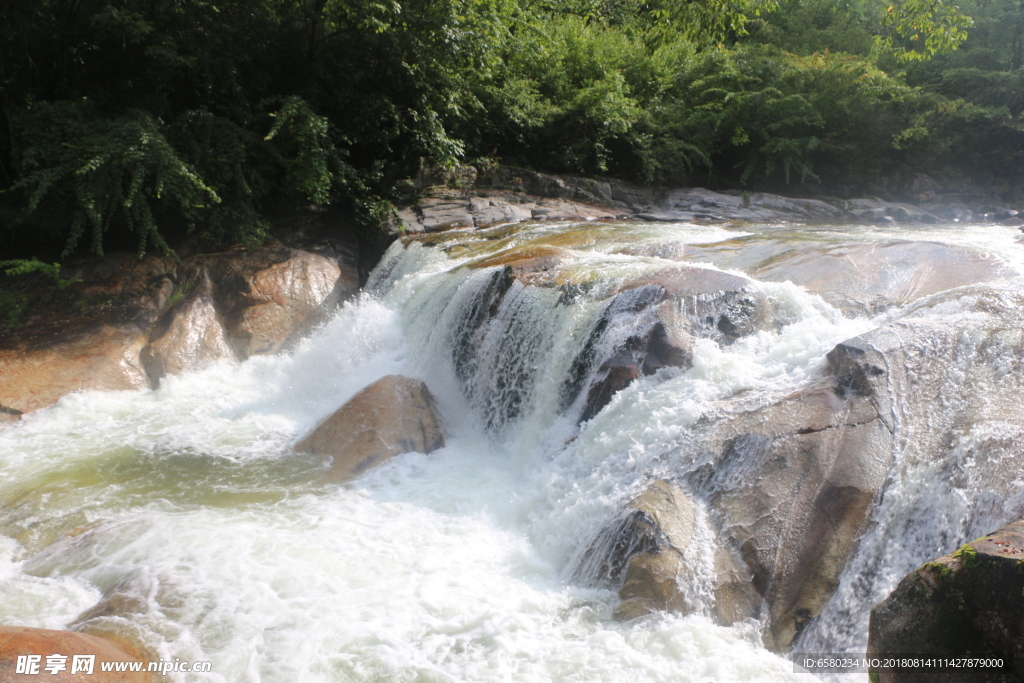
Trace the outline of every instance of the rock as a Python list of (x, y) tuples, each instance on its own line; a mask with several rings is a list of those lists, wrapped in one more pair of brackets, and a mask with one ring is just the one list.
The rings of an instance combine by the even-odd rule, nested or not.
[(363, 389), (295, 446), (296, 450), (333, 456), (334, 460), (326, 478), (333, 482), (341, 482), (354, 478), (388, 458), (407, 452), (429, 453), (444, 446), (444, 440), (432, 395), (422, 381), (394, 375), (383, 378)]
[[(680, 487), (664, 480), (656, 480), (639, 496), (626, 506), (627, 517), (616, 529), (613, 554), (616, 573), (623, 576), (619, 596), (621, 601), (615, 612), (616, 618), (625, 620), (635, 618), (654, 611), (665, 610), (687, 615), (696, 609), (680, 594), (679, 586), (692, 580), (693, 568), (687, 564), (687, 552), (694, 540), (696, 509), (694, 502)], [(716, 547), (714, 568), (715, 616), (719, 623), (729, 625), (755, 614), (760, 598), (751, 587), (749, 573), (724, 549)]]
[(554, 286), (558, 281), (555, 276), (560, 267), (568, 260), (570, 256), (566, 250), (556, 247), (542, 245), (536, 246), (529, 246), (503, 251), (495, 255), (470, 263), (470, 267), (474, 269), (497, 267), (504, 267), (513, 278), (523, 283), (538, 286)]
[(833, 306), (852, 313), (872, 315), (952, 288), (997, 280), (1013, 275), (1012, 271), (998, 260), (952, 246), (928, 242), (894, 242), (808, 245), (785, 235), (753, 235), (712, 245), (687, 247), (685, 259), (713, 263), (720, 268), (741, 269), (762, 280), (792, 282), (820, 295)]
[(670, 191), (658, 204), (658, 211), (648, 213), (649, 219), (661, 221), (686, 221), (695, 218), (708, 218), (724, 220), (794, 220), (837, 219), (843, 217), (843, 211), (823, 201), (808, 199), (793, 199), (764, 193), (730, 194), (715, 192), (701, 188), (688, 188)]
[[(1024, 390), (1018, 371), (1024, 298), (1011, 288), (977, 284), (914, 305), (890, 324), (835, 345), (820, 378), (798, 391), (765, 404), (736, 397), (714, 407), (709, 418), (692, 426), (675, 455), (666, 454), (663, 463), (678, 457), (679, 468), (669, 473), (699, 500), (705, 502), (719, 548), (735, 549), (751, 574), (751, 582), (766, 606), (764, 642), (771, 650), (786, 651), (827, 604), (871, 517), (874, 505), (899, 453), (901, 469), (960, 460), (974, 463), (968, 473), (956, 464), (943, 473), (954, 487), (968, 487), (967, 480), (986, 483), (986, 498), (971, 509), (978, 516), (1003, 514), (1005, 501), (1017, 495), (1014, 483), (1020, 468), (1019, 439), (1006, 437), (1024, 428), (1024, 416), (1011, 399)], [(959, 452), (965, 431), (998, 422), (1000, 430), (989, 436), (972, 438), (969, 451)], [(972, 321), (968, 329), (948, 311), (953, 305)], [(896, 442), (896, 428), (914, 438)]]
[(624, 581), (619, 591), (620, 603), (616, 610), (616, 617), (622, 619), (634, 618), (653, 611), (666, 610), (685, 613), (690, 611), (678, 591), (678, 573), (685, 571), (684, 550), (692, 543), (695, 520), (695, 507), (689, 497), (678, 487), (663, 480), (657, 480), (626, 506), (627, 516), (619, 534), (629, 542), (629, 547), (620, 541), (617, 545), (631, 550), (627, 557), (616, 558), (617, 564), (623, 565)]
[(710, 494), (711, 508), (721, 525), (721, 533), (740, 553), (752, 575), (753, 586), (766, 602), (769, 614), (766, 642), (773, 649), (786, 650), (834, 592), (847, 559), (867, 521), (871, 503), (890, 466), (892, 435), (880, 419), (870, 396), (855, 395), (839, 396), (834, 378), (767, 407), (729, 418), (715, 429), (714, 441), (703, 446), (719, 453), (708, 481), (701, 487)]
[(200, 369), (220, 359), (237, 357), (230, 343), (215, 305), (211, 282), (206, 269), (201, 269), (184, 298), (165, 312), (150, 333), (148, 343), (141, 351), (141, 361), (146, 370), (151, 386), (156, 387), (162, 377)]
[(871, 611), (867, 654), (876, 657), (897, 657), (905, 654), (936, 657), (993, 656), (1004, 658), (1009, 665), (1006, 670), (964, 669), (940, 672), (923, 669), (898, 671), (878, 670), (871, 675), (880, 683), (953, 682), (962, 683), (1006, 681), (1019, 681), (1024, 675), (1024, 575), (1021, 568), (1024, 557), (1024, 521), (1018, 521), (965, 545), (956, 552), (925, 564), (906, 576), (889, 596)]
[[(85, 681), (100, 683), (148, 683), (157, 679), (159, 675), (147, 672), (136, 673), (126, 672), (101, 672), (101, 662), (138, 662), (143, 660), (134, 653), (129, 653), (123, 646), (106, 639), (83, 633), (22, 627), (0, 626), (0, 679), (6, 683), (28, 683), (42, 679), (56, 683), (78, 683)], [(40, 656), (38, 671), (31, 673), (16, 673), (18, 656), (36, 655)], [(92, 671), (71, 673), (75, 655), (91, 655), (95, 657)], [(51, 673), (46, 668), (50, 655), (62, 655), (61, 659), (55, 661), (65, 668), (55, 673)]]
[(934, 224), (942, 222), (937, 216), (911, 204), (895, 202), (889, 202), (875, 198), (859, 198), (845, 201), (847, 209), (852, 216), (871, 222), (896, 222)]
[(0, 405), (0, 424), (15, 422), (21, 420), (22, 412), (6, 406)]
[(630, 280), (622, 289), (652, 286), (663, 288), (665, 299), (673, 301), (675, 314), (680, 321), (685, 321), (689, 332), (696, 337), (708, 337), (727, 343), (765, 328), (771, 324), (770, 308), (766, 297), (752, 280), (713, 269), (684, 265), (679, 265)]
[(9, 349), (0, 349), (0, 403), (12, 409), (24, 413), (51, 405), (68, 393), (85, 390), (124, 390), (148, 387), (148, 381), (139, 357), (140, 352), (147, 341), (146, 331), (135, 324), (103, 325), (73, 334), (60, 341), (52, 339), (44, 346), (19, 345)]
[(613, 395), (643, 375), (651, 375), (665, 367), (689, 367), (692, 360), (693, 338), (677, 320), (674, 301), (666, 300), (666, 290), (659, 285), (649, 284), (626, 289), (609, 300), (586, 341), (574, 360), (560, 391), (562, 412), (572, 409), (581, 395), (585, 396), (579, 418), (581, 422), (591, 419), (610, 401)]
[(342, 270), (336, 261), (304, 251), (280, 247), (269, 247), (261, 249), (203, 256), (198, 259), (196, 265), (207, 270), (213, 286), (214, 299), (230, 343), (240, 359), (277, 352), (288, 342), (306, 333), (336, 309), (339, 303), (358, 292), (358, 274), (352, 269)]

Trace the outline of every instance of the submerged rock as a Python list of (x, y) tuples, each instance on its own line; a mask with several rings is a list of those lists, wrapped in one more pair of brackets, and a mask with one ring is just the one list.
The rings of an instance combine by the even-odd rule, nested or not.
[(965, 657), (1001, 657), (1013, 666), (999, 672), (978, 668), (940, 672), (924, 669), (874, 672), (871, 677), (879, 683), (955, 682), (959, 683), (1019, 681), (1024, 675), (1024, 521), (1018, 521), (963, 546), (956, 552), (925, 564), (906, 576), (889, 596), (871, 611), (868, 652), (872, 657), (929, 656), (943, 658)]
[(333, 462), (325, 477), (331, 482), (342, 482), (356, 477), (390, 457), (409, 452), (429, 453), (445, 445), (433, 397), (422, 381), (395, 375), (390, 375), (378, 380), (358, 393), (307, 436), (296, 444), (295, 450), (333, 456)]
[[(143, 662), (139, 656), (126, 650), (122, 645), (100, 637), (83, 633), (22, 627), (0, 626), (0, 679), (6, 683), (27, 683), (41, 679), (58, 683), (78, 683), (85, 681), (100, 683), (149, 683), (162, 676), (147, 672), (102, 672), (100, 662)], [(95, 659), (92, 670), (87, 673), (80, 671), (71, 674), (75, 655), (93, 655)], [(38, 669), (30, 673), (17, 673), (18, 656), (39, 656)], [(47, 670), (48, 658), (52, 655), (61, 655), (54, 663), (64, 667), (54, 672)]]

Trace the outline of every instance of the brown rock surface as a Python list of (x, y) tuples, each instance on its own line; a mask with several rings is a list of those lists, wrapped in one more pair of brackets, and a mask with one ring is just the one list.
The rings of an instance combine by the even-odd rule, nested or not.
[(423, 381), (392, 375), (378, 380), (358, 393), (311, 433), (296, 444), (296, 450), (334, 456), (331, 468), (325, 476), (329, 481), (340, 482), (354, 478), (388, 458), (407, 452), (429, 453), (444, 446), (444, 440), (432, 396)]
[[(616, 546), (628, 552), (616, 561), (624, 566), (624, 579), (619, 592), (621, 602), (615, 611), (618, 619), (631, 619), (657, 610), (667, 610), (685, 614), (692, 611), (679, 593), (679, 580), (692, 570), (686, 563), (685, 551), (693, 541), (696, 514), (695, 503), (680, 487), (663, 480), (657, 480), (626, 506), (629, 512), (625, 526), (620, 531), (621, 539)], [(760, 598), (752, 588), (749, 573), (726, 548), (715, 548), (714, 579), (715, 604), (714, 613), (717, 620), (726, 625), (756, 615)]]
[(181, 301), (171, 307), (158, 321), (149, 335), (149, 343), (141, 350), (141, 359), (151, 384), (154, 388), (162, 377), (200, 369), (219, 359), (237, 357), (229, 342), (214, 301), (211, 284), (207, 271), (203, 269), (192, 289)]
[[(139, 673), (119, 672), (101, 672), (101, 662), (125, 662), (142, 661), (137, 655), (131, 654), (118, 644), (106, 639), (83, 633), (8, 626), (0, 626), (0, 680), (4, 683), (29, 683), (44, 680), (56, 683), (150, 683), (160, 676), (146, 672)], [(40, 655), (38, 674), (16, 674), (18, 655)], [(71, 672), (74, 655), (95, 655), (93, 673)], [(63, 663), (66, 669), (53, 674), (46, 670), (47, 657), (56, 654), (67, 656)]]
[(358, 291), (358, 276), (354, 269), (343, 271), (335, 261), (309, 252), (281, 247), (268, 247), (263, 249), (204, 256), (200, 263), (208, 269), (214, 288), (214, 296), (231, 344), (241, 359), (278, 351), (290, 340), (306, 332), (323, 319), (343, 300)]
[(19, 346), (8, 349), (0, 349), (0, 403), (23, 413), (49, 406), (68, 393), (83, 390), (121, 390), (142, 388), (149, 385), (138, 355), (148, 339), (145, 331), (133, 324), (111, 325), (107, 324), (90, 331), (76, 334), (67, 339), (39, 348)]

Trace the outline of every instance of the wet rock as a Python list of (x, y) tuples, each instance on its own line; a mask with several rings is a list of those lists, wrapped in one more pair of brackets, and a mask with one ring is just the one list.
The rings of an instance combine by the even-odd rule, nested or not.
[(722, 268), (742, 269), (758, 279), (778, 282), (790, 281), (820, 295), (830, 304), (850, 313), (874, 315), (895, 306), (904, 305), (933, 294), (958, 287), (997, 280), (1012, 275), (1011, 270), (997, 260), (951, 246), (928, 242), (892, 242), (807, 246), (786, 237), (754, 235), (727, 241), (717, 245), (689, 247), (685, 258), (713, 263)]
[(123, 390), (147, 387), (148, 383), (139, 355), (147, 340), (147, 333), (136, 324), (102, 325), (76, 333), (61, 341), (51, 340), (45, 346), (37, 347), (22, 345), (0, 350), (0, 403), (12, 409), (25, 413), (51, 405), (68, 393), (85, 390)]
[[(130, 662), (143, 661), (139, 656), (122, 645), (107, 639), (83, 633), (22, 627), (0, 626), (0, 679), (6, 683), (28, 683), (42, 679), (56, 683), (79, 683), (83, 681), (94, 681), (98, 683), (148, 683), (155, 680), (160, 675), (146, 672), (137, 673), (125, 672), (101, 672), (100, 662)], [(18, 656), (36, 655), (40, 657), (38, 670), (32, 673), (17, 673)], [(71, 673), (75, 655), (94, 655), (95, 659), (92, 671)], [(61, 655), (64, 659), (57, 659), (55, 663), (64, 667), (52, 673), (47, 668), (50, 655)]]
[(897, 657), (901, 655), (945, 657), (994, 656), (1005, 658), (1013, 667), (999, 672), (981, 669), (963, 669), (946, 672), (924, 670), (875, 672), (872, 678), (880, 683), (975, 682), (1017, 681), (1024, 677), (1024, 574), (1020, 567), (1024, 557), (1024, 521), (1018, 521), (963, 546), (956, 552), (925, 564), (906, 576), (889, 596), (871, 611), (867, 653), (879, 657)]
[(0, 424), (15, 422), (21, 420), (22, 412), (6, 406), (0, 405)]
[[(663, 480), (656, 480), (639, 496), (626, 506), (626, 517), (619, 526), (612, 553), (613, 579), (618, 579), (621, 573), (620, 603), (616, 609), (616, 618), (629, 620), (661, 609), (687, 615), (698, 607), (688, 603), (680, 593), (679, 586), (692, 580), (694, 568), (688, 565), (687, 550), (694, 541), (696, 510), (694, 502), (679, 486)], [(715, 596), (714, 615), (719, 622), (728, 625), (755, 615), (760, 598), (750, 587), (749, 573), (724, 548), (715, 548), (714, 587)]]
[(678, 591), (678, 574), (685, 569), (684, 550), (692, 543), (695, 520), (695, 506), (683, 490), (665, 480), (657, 480), (626, 506), (627, 516), (620, 533), (627, 543), (619, 542), (618, 547), (628, 553), (627, 557), (615, 558), (617, 564), (623, 565), (624, 580), (619, 592), (621, 601), (616, 610), (616, 618), (628, 619), (661, 609), (683, 613), (690, 611)]
[(683, 265), (670, 268), (631, 280), (623, 289), (653, 285), (662, 288), (666, 299), (674, 302), (675, 316), (689, 327), (688, 331), (696, 337), (708, 337), (727, 343), (766, 328), (771, 324), (770, 308), (766, 297), (752, 280), (713, 269)]
[(740, 552), (753, 577), (753, 585), (766, 602), (770, 613), (766, 642), (775, 649), (786, 650), (834, 592), (846, 560), (867, 520), (871, 502), (891, 463), (891, 433), (887, 430), (869, 396), (838, 397), (834, 380), (803, 391), (767, 408), (734, 416), (716, 429), (716, 447), (715, 473), (705, 486), (722, 533)]
[(628, 280), (619, 286), (620, 291), (611, 298), (572, 365), (561, 390), (561, 407), (567, 411), (584, 391), (586, 396), (580, 416), (581, 422), (591, 419), (608, 403), (613, 395), (641, 376), (650, 375), (665, 367), (688, 368), (691, 364), (694, 338), (705, 337), (728, 343), (767, 327), (771, 321), (767, 299), (751, 280), (715, 270), (690, 266), (676, 266)]
[(328, 481), (341, 482), (354, 478), (388, 458), (407, 452), (429, 453), (444, 446), (444, 440), (433, 398), (423, 381), (392, 375), (383, 378), (363, 389), (295, 446), (296, 450), (333, 456), (333, 462), (325, 477)]
[(540, 245), (505, 251), (470, 264), (471, 268), (480, 269), (500, 266), (506, 268), (513, 278), (525, 284), (540, 286), (553, 286), (557, 281), (555, 277), (556, 271), (570, 259), (567, 250), (556, 247)]
[(273, 353), (281, 349), (288, 342), (306, 333), (336, 309), (340, 302), (358, 292), (358, 274), (352, 269), (342, 270), (336, 261), (301, 250), (278, 247), (269, 247), (261, 249), (203, 256), (196, 265), (207, 269), (212, 283), (215, 302), (232, 348), (240, 359)]
[(196, 273), (194, 280), (186, 285), (188, 292), (181, 301), (173, 305), (164, 314), (150, 333), (148, 344), (141, 350), (141, 358), (151, 385), (155, 388), (162, 377), (200, 369), (220, 359), (237, 357), (230, 343), (216, 307), (209, 274), (205, 268)]

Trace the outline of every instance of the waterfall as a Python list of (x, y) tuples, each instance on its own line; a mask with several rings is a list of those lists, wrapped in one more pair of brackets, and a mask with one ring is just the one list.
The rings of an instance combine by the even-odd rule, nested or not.
[[(830, 373), (827, 355), (836, 345), (881, 328), (899, 342), (901, 366), (886, 375), (892, 437), (883, 484), (831, 597), (800, 633), (795, 651), (863, 652), (868, 612), (908, 570), (1024, 513), (1024, 487), (1015, 458), (1024, 439), (1019, 405), (1022, 313), (1024, 250), (1006, 227), (945, 228), (542, 224), (513, 229), (440, 234), (391, 245), (362, 294), (287, 354), (219, 364), (162, 382), (156, 391), (76, 393), (0, 432), (0, 623), (104, 631), (140, 642), (163, 658), (212, 662), (213, 674), (171, 674), (187, 681), (752, 681), (807, 680), (762, 641), (770, 609), (726, 626), (716, 622), (716, 554), (726, 546), (721, 496), (742, 487), (768, 453), (768, 442), (755, 434), (723, 441), (718, 425), (771, 408), (820, 386)], [(859, 309), (773, 274), (771, 258), (812, 245), (824, 250), (904, 241), (944, 245), (1000, 264), (1000, 279)], [(390, 373), (423, 379), (437, 400), (448, 443), (434, 454), (401, 454), (340, 487), (320, 481), (327, 459), (293, 452), (290, 446), (366, 385)], [(693, 541), (685, 550), (679, 590), (686, 614), (658, 613), (626, 622), (614, 619), (625, 558), (637, 550), (623, 534), (631, 502), (655, 480), (672, 481), (694, 500)], [(660, 274), (685, 267), (686, 282), (727, 282), (674, 299)], [(606, 379), (620, 368), (636, 369), (622, 387)], [(684, 348), (685, 364), (657, 354)], [(532, 260), (534, 270), (519, 269), (516, 253)]]

